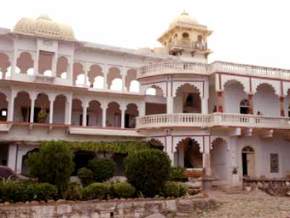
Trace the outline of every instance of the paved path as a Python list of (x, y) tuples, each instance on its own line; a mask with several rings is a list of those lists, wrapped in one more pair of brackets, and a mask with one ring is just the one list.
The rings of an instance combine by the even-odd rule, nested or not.
[(248, 193), (232, 194), (228, 194), (221, 192), (216, 191), (209, 193), (210, 197), (215, 199), (219, 202), (221, 202), (219, 206), (216, 210), (207, 211), (203, 211), (192, 217), (207, 218), (290, 218), (290, 197), (273, 197), (266, 194), (260, 191), (255, 191)]

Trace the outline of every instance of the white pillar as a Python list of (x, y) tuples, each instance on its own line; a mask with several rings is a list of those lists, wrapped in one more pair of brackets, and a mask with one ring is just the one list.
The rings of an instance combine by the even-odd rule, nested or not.
[(82, 120), (82, 126), (85, 127), (87, 126), (87, 113), (88, 103), (87, 102), (83, 102), (82, 107), (83, 107)]
[(103, 70), (104, 82), (103, 80), (104, 84), (103, 85), (103, 89), (108, 89), (107, 79), (108, 75), (109, 71), (108, 73), (109, 67), (106, 65), (103, 66)]
[(126, 106), (124, 106), (120, 108), (121, 110), (121, 127), (122, 129), (125, 128), (125, 118)]
[(74, 60), (73, 56), (70, 56), (68, 59), (67, 74), (67, 80), (69, 80), (73, 86), (74, 83), (73, 78), (73, 63), (74, 65), (73, 61), (74, 63), (73, 58)]
[(34, 75), (39, 74), (39, 67), (38, 69), (39, 63), (39, 51), (37, 50), (34, 57)]
[(34, 110), (36, 97), (37, 96), (33, 95), (32, 94), (31, 99), (30, 114), (30, 123), (33, 123), (34, 121)]
[(57, 62), (58, 56), (57, 52), (55, 52), (52, 59), (52, 67), (51, 72), (52, 70), (52, 76), (55, 77), (56, 76), (57, 66)]
[(17, 160), (16, 162), (18, 146), (19, 145), (14, 144), (10, 144), (9, 147), (8, 155), (8, 159), (7, 166), (13, 170), (16, 171), (16, 164)]
[(55, 96), (49, 96), (50, 107), (49, 108), (49, 124), (52, 124), (53, 122), (53, 114), (54, 104)]
[(10, 97), (8, 103), (8, 112), (7, 121), (12, 122), (13, 122), (14, 112), (14, 102), (16, 95), (16, 93), (13, 89), (10, 94)]
[(107, 110), (107, 104), (105, 103), (103, 104), (102, 105), (102, 127), (105, 128), (106, 126), (106, 116), (107, 112), (106, 114)]
[(71, 125), (71, 121), (72, 109), (72, 95), (68, 96), (66, 96), (66, 102), (65, 106), (66, 104), (65, 115), (65, 124), (67, 125)]
[[(173, 167), (174, 163), (174, 149), (175, 151), (174, 146), (176, 146), (172, 144), (173, 140), (172, 141), (172, 137), (171, 135), (167, 135), (165, 141), (166, 139), (165, 143), (166, 149), (165, 147), (166, 152), (168, 155), (171, 161), (171, 164)], [(169, 131), (168, 129), (167, 131)]]
[(85, 80), (84, 83), (85, 81), (84, 86), (86, 87), (89, 85), (87, 84), (88, 78), (88, 74), (90, 67), (88, 63), (84, 63), (86, 64), (83, 64), (83, 68), (85, 77), (84, 80)]
[(173, 112), (173, 107), (174, 105), (173, 104), (174, 100), (173, 102), (173, 97), (172, 96), (168, 96), (167, 99), (167, 114), (172, 114)]
[[(13, 74), (15, 74), (16, 67), (17, 63), (18, 53), (17, 49), (15, 47), (15, 43), (14, 45), (14, 50), (12, 56), (11, 73), (10, 71), (11, 77), (12, 78), (13, 78)], [(6, 73), (7, 75), (7, 72)]]
[(122, 76), (122, 91), (125, 92), (127, 91), (126, 82), (126, 72), (124, 69), (123, 72), (121, 76)]
[(202, 103), (201, 108), (201, 113), (204, 114), (208, 114), (208, 99), (206, 98), (202, 98), (201, 101), (201, 105)]
[(203, 168), (205, 171), (205, 175), (207, 176), (211, 176), (212, 172), (211, 171), (210, 154), (210, 143), (209, 136), (205, 136), (204, 142), (203, 157)]

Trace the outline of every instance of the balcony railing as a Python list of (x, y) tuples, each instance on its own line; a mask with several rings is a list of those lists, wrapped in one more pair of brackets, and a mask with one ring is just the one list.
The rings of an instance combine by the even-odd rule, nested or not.
[(282, 129), (290, 129), (290, 121), (288, 118), (280, 117), (268, 117), (256, 115), (230, 114), (223, 113), (205, 114), (198, 114), (194, 113), (180, 114), (165, 114), (149, 115), (137, 118), (137, 129), (159, 128), (170, 127), (198, 127), (202, 128), (207, 127), (222, 126), (231, 127), (240, 127), (259, 128)]
[(179, 74), (187, 73), (203, 75), (209, 75), (218, 72), (229, 73), (238, 75), (264, 77), (269, 78), (286, 79), (290, 79), (290, 70), (281, 69), (250, 65), (238, 64), (218, 61), (211, 64), (193, 63), (166, 63), (154, 64), (142, 67), (139, 70), (139, 77), (143, 77), (148, 76), (164, 74), (176, 74), (181, 73)]

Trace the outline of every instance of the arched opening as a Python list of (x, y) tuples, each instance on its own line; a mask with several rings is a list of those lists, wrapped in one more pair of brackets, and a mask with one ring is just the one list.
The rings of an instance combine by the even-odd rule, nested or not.
[(58, 58), (57, 63), (57, 69), (56, 76), (63, 79), (67, 79), (68, 63), (68, 59), (66, 57), (62, 56)]
[(30, 114), (31, 100), (29, 95), (27, 92), (21, 91), (22, 92), (18, 92), (16, 98), (15, 96), (14, 105), (14, 119), (12, 119), (16, 122), (29, 122), (30, 120)]
[(39, 149), (37, 148), (34, 149), (26, 153), (22, 158), (21, 174), (27, 176), (28, 176), (29, 172), (29, 169), (27, 164), (27, 160), (30, 154), (37, 152), (39, 152)]
[(229, 171), (228, 170), (228, 157), (227, 142), (222, 138), (216, 138), (212, 143), (212, 149), (210, 153), (211, 167), (213, 176), (219, 180), (227, 180)]
[(201, 168), (203, 167), (203, 163), (202, 154), (200, 151), (200, 146), (196, 140), (189, 138), (187, 138), (180, 141), (177, 146), (176, 158), (177, 166), (183, 167), (186, 168)]
[(125, 128), (135, 128), (136, 124), (136, 118), (138, 115), (138, 108), (136, 104), (129, 104), (128, 103), (127, 108), (125, 112)]
[(178, 113), (201, 113), (201, 100), (199, 91), (195, 86), (188, 84), (184, 84), (178, 88), (176, 92), (176, 96), (174, 99), (174, 111)]
[(146, 88), (145, 90), (146, 100), (145, 109), (145, 113), (146, 115), (157, 114), (162, 114), (166, 113), (166, 99), (162, 90), (159, 86), (153, 85), (151, 86)]
[[(242, 113), (241, 108), (241, 103), (245, 98), (246, 100), (248, 95), (247, 94), (244, 90), (244, 88), (242, 84), (239, 81), (235, 80), (230, 80), (226, 82), (224, 86), (224, 112), (227, 113), (234, 113), (239, 114), (237, 113)], [(249, 112), (249, 107), (248, 109), (248, 114)], [(242, 102), (244, 103), (246, 103), (246, 102)]]
[(255, 153), (254, 149), (250, 146), (247, 146), (242, 149), (242, 170), (243, 176), (254, 177), (255, 175)]
[(10, 69), (8, 73), (8, 69), (10, 65), (10, 63), (8, 55), (4, 54), (5, 53), (0, 53), (0, 65), (1, 79), (4, 79), (10, 76), (11, 74)]
[(35, 99), (34, 115), (34, 119), (33, 119), (35, 123), (48, 123), (49, 119), (49, 112), (50, 114), (49, 107), (49, 100), (47, 95), (43, 93), (39, 93), (41, 94), (38, 94), (36, 100)]
[(189, 38), (189, 33), (185, 32), (181, 34), (183, 35), (182, 36), (183, 40), (188, 40)]
[(137, 82), (137, 74), (136, 70), (132, 69), (128, 70), (126, 78), (126, 87), (128, 87), (130, 93), (131, 92), (136, 92), (136, 93), (140, 92), (140, 84), (138, 80)]
[(92, 151), (83, 150), (79, 150), (74, 152), (74, 157), (75, 169), (73, 173), (73, 175), (76, 175), (79, 169), (83, 167), (87, 167), (88, 166), (88, 162), (96, 157), (96, 153)]
[(100, 83), (101, 81), (100, 79), (96, 80), (97, 78), (105, 78), (103, 77), (102, 68), (98, 65), (92, 65), (90, 68), (90, 69), (88, 73), (88, 78), (89, 86), (92, 88), (103, 88), (104, 82), (103, 84), (103, 79), (102, 79), (102, 83)]
[(108, 107), (106, 113), (106, 126), (109, 127), (121, 127), (121, 112), (119, 104), (115, 102), (112, 102), (108, 104)]
[(87, 109), (87, 120), (88, 126), (98, 126), (98, 127), (102, 126), (102, 112), (101, 105), (98, 101), (94, 100), (89, 103), (89, 107)]
[(247, 99), (243, 99), (240, 103), (240, 113), (243, 114), (249, 114), (250, 111), (249, 102)]
[(124, 84), (122, 82), (122, 78), (121, 73), (119, 69), (115, 67), (113, 67), (109, 69), (108, 76), (107, 75), (108, 86), (111, 90), (120, 91), (121, 91)]
[(59, 95), (55, 98), (53, 108), (54, 106), (53, 113), (53, 123), (59, 124), (63, 124), (65, 123), (66, 109), (66, 102), (67, 100), (65, 96), (63, 95)]
[(82, 116), (83, 112), (82, 108), (82, 104), (81, 100), (77, 99), (73, 99), (72, 104), (72, 122), (71, 120), (72, 125), (79, 126), (83, 125), (82, 124)]
[(253, 97), (254, 110), (255, 114), (259, 114), (265, 116), (274, 116), (272, 117), (280, 116), (279, 98), (276, 94), (274, 88), (269, 84), (263, 83), (257, 87), (257, 90)]
[[(22, 52), (24, 53), (21, 53), (19, 57), (17, 59), (17, 66), (20, 70), (19, 71), (24, 74), (28, 74), (28, 69), (33, 69), (34, 62), (30, 53), (26, 52)], [(31, 72), (30, 73), (31, 75)], [(34, 75), (34, 72), (33, 73)]]
[(74, 63), (73, 68), (73, 80), (75, 85), (80, 86), (84, 86), (88, 84), (89, 84), (88, 79), (87, 80), (84, 72), (83, 65), (79, 63)]
[(7, 121), (8, 111), (8, 104), (6, 96), (4, 93), (0, 92), (0, 121)]
[(46, 76), (52, 76), (52, 69), (53, 59), (55, 54), (53, 52), (45, 51), (40, 51), (39, 54), (39, 64), (38, 62), (39, 69), (38, 67), (39, 74), (42, 74)]

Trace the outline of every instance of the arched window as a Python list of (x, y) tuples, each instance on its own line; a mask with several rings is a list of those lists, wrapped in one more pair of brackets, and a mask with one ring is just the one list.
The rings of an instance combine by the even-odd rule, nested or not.
[(243, 114), (249, 114), (249, 101), (247, 99), (243, 99), (240, 103), (240, 113)]
[(182, 35), (183, 39), (188, 39), (189, 38), (189, 34), (186, 32), (185, 31)]

